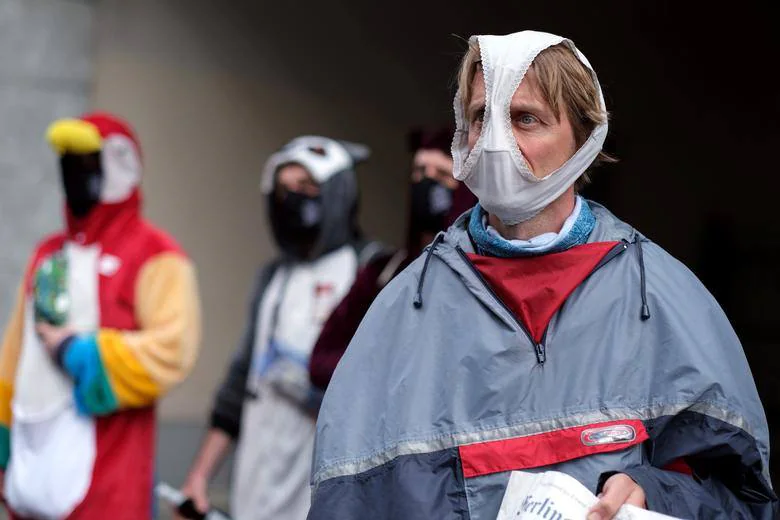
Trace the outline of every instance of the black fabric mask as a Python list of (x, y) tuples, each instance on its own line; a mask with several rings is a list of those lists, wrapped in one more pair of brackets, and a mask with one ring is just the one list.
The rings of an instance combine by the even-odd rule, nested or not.
[(61, 171), (61, 178), (67, 205), (73, 215), (77, 218), (82, 218), (88, 215), (93, 208), (100, 202), (100, 198), (103, 180), (103, 175), (100, 160), (100, 154), (98, 152), (91, 154), (66, 154), (62, 156), (60, 161)]
[(319, 237), (323, 220), (323, 209), (321, 196), (312, 197), (294, 192), (287, 192), (281, 201), (271, 194), (273, 201), (271, 207), (271, 218), (273, 229), (280, 246), (298, 256), (305, 257), (314, 245)]
[(435, 233), (441, 231), (445, 226), (447, 217), (452, 205), (452, 190), (429, 178), (425, 178), (419, 182), (412, 184), (411, 189), (411, 216), (413, 225), (417, 230)]

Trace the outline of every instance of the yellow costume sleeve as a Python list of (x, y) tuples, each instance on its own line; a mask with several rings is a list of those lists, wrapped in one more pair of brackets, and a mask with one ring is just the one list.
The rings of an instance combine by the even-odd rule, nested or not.
[(92, 415), (104, 415), (123, 408), (143, 407), (152, 404), (169, 389), (184, 379), (191, 369), (197, 356), (201, 332), (200, 304), (194, 267), (186, 258), (174, 253), (164, 253), (149, 260), (142, 268), (137, 279), (135, 292), (136, 318), (140, 329), (136, 331), (122, 331), (102, 328), (96, 335), (79, 336), (70, 343), (63, 355), (63, 366), (76, 382), (76, 401), (81, 410)]

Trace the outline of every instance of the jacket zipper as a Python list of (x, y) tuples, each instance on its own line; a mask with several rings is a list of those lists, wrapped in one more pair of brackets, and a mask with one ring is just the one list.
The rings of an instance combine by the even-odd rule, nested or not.
[(488, 291), (496, 302), (509, 314), (515, 323), (525, 334), (533, 346), (538, 364), (544, 364), (546, 360), (546, 353), (545, 348), (542, 342), (536, 342), (527, 328), (515, 315), (501, 299), (487, 282), (479, 271), (474, 265), (460, 246), (456, 246), (456, 250), (461, 257), (482, 284)]
[[(487, 282), (479, 271), (470, 260), (465, 252), (460, 246), (456, 246), (456, 250), (461, 257), (499, 305), (509, 314), (517, 325), (525, 334), (533, 346), (536, 357), (539, 364), (543, 365), (546, 360), (546, 338), (549, 325), (545, 328), (540, 342), (536, 342), (528, 329), (522, 321), (517, 318), (514, 313), (501, 299)], [(624, 239), (621, 242), (612, 248), (590, 273), (588, 277), (627, 249), (628, 244)]]
[(594, 268), (588, 276), (590, 276), (617, 256), (622, 253), (627, 249), (629, 244), (626, 240), (621, 240), (618, 244), (613, 247), (605, 256)]

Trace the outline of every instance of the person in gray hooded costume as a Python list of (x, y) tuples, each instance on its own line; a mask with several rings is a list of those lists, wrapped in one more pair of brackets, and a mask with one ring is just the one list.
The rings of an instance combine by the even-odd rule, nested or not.
[(268, 160), (263, 174), (262, 189), (266, 195), (271, 228), (282, 255), (260, 270), (251, 298), (245, 333), (223, 383), (218, 390), (211, 416), (210, 427), (183, 490), (203, 512), (208, 508), (207, 485), (232, 442), (237, 442), (232, 483), (231, 512), (235, 519), (301, 519), (309, 508), (309, 480), (315, 419), (321, 398), (320, 392), (308, 382), (308, 359), (323, 323), (351, 286), (357, 271), (378, 250), (377, 243), (363, 241), (356, 222), (358, 194), (354, 165), (368, 157), (367, 147), (320, 137), (300, 137), (290, 142)]
[(587, 170), (603, 156), (601, 150), (607, 131), (607, 112), (595, 72), (570, 40), (550, 34), (526, 31), (506, 36), (474, 36), (463, 62), (454, 105), (458, 130), (453, 142), (454, 174), (476, 194), (480, 203), (462, 216), (376, 298), (335, 372), (320, 411), (312, 476), (313, 496), (309, 519), (495, 519), (512, 471), (560, 471), (572, 476), (600, 497), (588, 519), (610, 519), (624, 503), (682, 518), (772, 518), (776, 500), (768, 475), (768, 424), (740, 343), (718, 304), (689, 270), (650, 240), (599, 205), (576, 194)]

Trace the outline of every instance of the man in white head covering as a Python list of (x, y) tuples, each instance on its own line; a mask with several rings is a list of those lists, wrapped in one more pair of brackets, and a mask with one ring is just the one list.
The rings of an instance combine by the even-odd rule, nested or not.
[(455, 104), (457, 131), (453, 142), (454, 172), (476, 195), (480, 203), (464, 214), (378, 296), (333, 375), (319, 418), (312, 480), (314, 489), (310, 519), (421, 519), (436, 518), (495, 519), (512, 471), (559, 471), (572, 476), (600, 498), (587, 518), (611, 519), (625, 503), (683, 518), (771, 518), (776, 500), (768, 476), (768, 435), (765, 415), (739, 341), (721, 309), (692, 273), (657, 245), (599, 205), (578, 195), (591, 167), (608, 157), (601, 152), (608, 128), (605, 102), (594, 70), (569, 39), (545, 33), (526, 31), (505, 36), (472, 37), (461, 70)]

